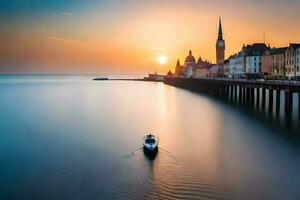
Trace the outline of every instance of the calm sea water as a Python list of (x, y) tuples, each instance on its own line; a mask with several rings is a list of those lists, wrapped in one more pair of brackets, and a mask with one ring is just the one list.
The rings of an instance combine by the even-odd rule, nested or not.
[[(1, 75), (0, 80), (0, 200), (17, 199), (131, 199), (300, 199), (300, 145), (261, 123), (251, 116), (211, 98), (159, 83), (143, 82), (110, 81), (96, 82), (87, 76), (63, 76)], [(148, 158), (141, 151), (130, 153), (141, 147), (143, 135), (150, 132), (157, 134), (160, 139), (160, 149), (156, 158), (152, 160)]]

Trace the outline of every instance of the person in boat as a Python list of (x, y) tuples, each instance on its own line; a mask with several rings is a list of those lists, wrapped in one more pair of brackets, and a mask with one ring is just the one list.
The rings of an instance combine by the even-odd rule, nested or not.
[(155, 139), (153, 138), (151, 134), (150, 134), (148, 135), (147, 136), (147, 137), (145, 141), (145, 143), (150, 144), (151, 144), (155, 143)]

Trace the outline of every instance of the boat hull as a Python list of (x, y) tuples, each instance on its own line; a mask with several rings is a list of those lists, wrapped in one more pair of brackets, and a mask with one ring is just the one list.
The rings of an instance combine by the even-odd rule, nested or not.
[(158, 151), (158, 147), (156, 146), (155, 148), (151, 148), (151, 149), (145, 146), (143, 148), (144, 153), (150, 155), (156, 155)]
[(147, 159), (151, 160), (151, 161), (155, 159), (158, 153), (158, 147), (154, 148), (156, 149), (149, 150), (148, 148), (144, 147), (143, 150), (144, 154)]

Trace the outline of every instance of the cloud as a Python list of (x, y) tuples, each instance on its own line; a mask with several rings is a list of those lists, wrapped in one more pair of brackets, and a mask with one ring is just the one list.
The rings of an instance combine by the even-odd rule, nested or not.
[(41, 37), (44, 39), (58, 41), (69, 43), (80, 43), (84, 44), (87, 43), (79, 40), (77, 40), (66, 38), (60, 37), (46, 36)]
[(166, 51), (172, 51), (172, 49), (164, 48), (158, 46), (153, 43), (149, 44), (151, 45), (138, 44), (138, 42), (124, 38), (111, 38), (111, 40), (121, 41), (122, 42), (127, 43), (135, 47), (145, 49), (155, 50)]
[(146, 49), (156, 50), (167, 51), (173, 51), (170, 49), (164, 48), (155, 46), (151, 46), (137, 45), (133, 45), (136, 47)]
[(65, 11), (61, 13), (64, 15), (69, 16), (75, 16), (73, 15), (75, 14)]

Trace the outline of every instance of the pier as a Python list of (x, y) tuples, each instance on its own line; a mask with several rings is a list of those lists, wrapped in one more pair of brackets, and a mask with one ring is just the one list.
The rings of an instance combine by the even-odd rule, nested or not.
[[(283, 104), (285, 112), (289, 116), (296, 107), (293, 101), (293, 95), (297, 93), (298, 103), (298, 107), (297, 111), (300, 116), (300, 82), (292, 81), (260, 80), (231, 79), (223, 78), (195, 78), (173, 77), (165, 77), (164, 83), (169, 85), (186, 89), (193, 91), (207, 94), (211, 96), (222, 98), (229, 101), (234, 102), (238, 104), (245, 104), (249, 107), (258, 107), (263, 110), (271, 112), (279, 113), (281, 105)], [(282, 102), (282, 92), (284, 96), (284, 100)]]

